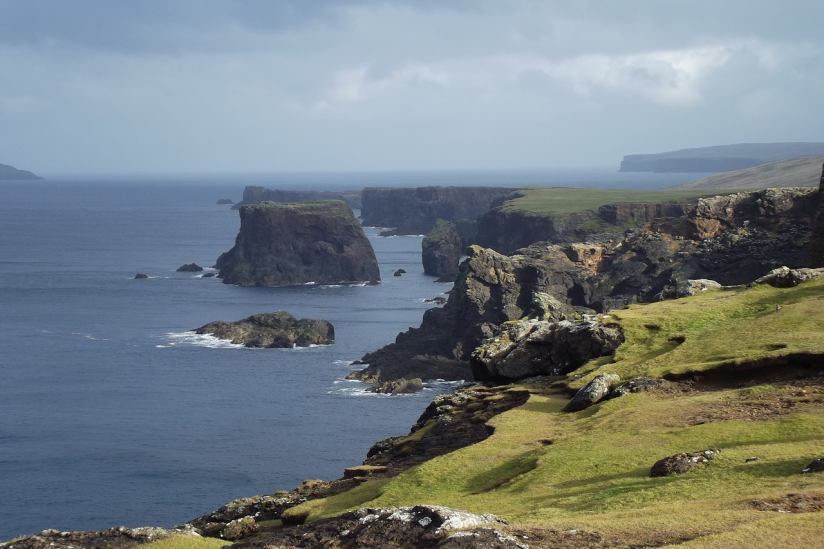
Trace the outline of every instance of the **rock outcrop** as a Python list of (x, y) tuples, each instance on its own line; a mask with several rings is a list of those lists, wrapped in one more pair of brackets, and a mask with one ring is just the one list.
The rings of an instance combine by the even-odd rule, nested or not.
[(253, 204), (266, 201), (285, 203), (291, 203), (306, 202), (322, 200), (341, 200), (347, 203), (352, 209), (356, 210), (361, 208), (362, 204), (360, 191), (324, 191), (302, 190), (291, 190), (269, 189), (258, 186), (246, 186), (243, 193), (242, 201), (236, 205), (236, 209), (245, 204)]
[(577, 392), (570, 401), (563, 409), (564, 412), (576, 412), (587, 408), (607, 398), (610, 393), (613, 384), (620, 380), (618, 375), (608, 374), (600, 374), (594, 378)]
[(54, 529), (44, 530), (38, 535), (24, 536), (3, 544), (4, 549), (132, 549), (145, 544), (165, 539), (172, 535), (181, 534), (197, 536), (191, 529), (180, 529), (168, 530), (157, 527), (149, 527), (129, 528), (121, 526), (105, 530), (91, 531), (61, 531)]
[(10, 165), (0, 164), (0, 180), (14, 181), (19, 180), (43, 180), (43, 178), (38, 176), (27, 170), (20, 170)]
[(486, 341), (472, 353), (470, 362), (475, 380), (511, 381), (538, 375), (554, 375), (563, 374), (576, 369), (591, 359), (611, 354), (625, 340), (618, 326), (606, 326), (594, 320), (552, 322), (535, 320), (527, 320), (506, 325), (502, 334)]
[(215, 265), (224, 283), (245, 286), (280, 286), (310, 283), (335, 284), (354, 282), (376, 282), (381, 279), (374, 251), (352, 211), (343, 201), (319, 201), (296, 204), (265, 202), (240, 207), (241, 227), (234, 247), (219, 257)]
[(362, 196), (363, 204), (361, 215), (364, 226), (389, 227), (395, 228), (392, 234), (426, 234), (434, 225), (437, 219), (452, 221), (463, 220), (473, 220), (480, 214), (488, 209), (492, 200), (512, 191), (510, 189), (491, 187), (432, 187), (406, 188), (368, 187), (363, 190)]
[(463, 251), (461, 239), (454, 224), (448, 221), (438, 219), (433, 227), (422, 241), (422, 261), (425, 274), (439, 277), (438, 281), (447, 282), (453, 282), (458, 274), (458, 265)]
[(691, 471), (701, 464), (705, 464), (716, 457), (720, 450), (713, 448), (707, 450), (694, 452), (680, 453), (657, 461), (652, 467), (650, 473), (650, 477), (661, 477), (673, 474), (683, 474)]
[(282, 348), (303, 347), (320, 344), (330, 344), (334, 342), (334, 328), (327, 320), (299, 319), (284, 311), (278, 311), (274, 313), (264, 313), (256, 314), (235, 322), (215, 321), (194, 330), (198, 334), (210, 334), (221, 339), (229, 340), (235, 344), (241, 344), (247, 347)]
[(824, 167), (822, 167), (822, 173), (819, 186), (818, 201), (813, 227), (812, 234), (810, 239), (809, 266), (815, 268), (824, 267)]

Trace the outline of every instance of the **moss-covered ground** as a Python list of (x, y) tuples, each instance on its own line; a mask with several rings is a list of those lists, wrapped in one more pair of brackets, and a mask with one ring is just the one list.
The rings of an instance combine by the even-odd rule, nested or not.
[[(824, 514), (819, 507), (807, 513), (760, 511), (755, 502), (793, 494), (818, 500), (824, 496), (824, 473), (801, 475), (801, 469), (824, 453), (824, 279), (788, 289), (765, 287), (708, 293), (691, 298), (630, 307), (605, 320), (621, 324), (629, 341), (612, 358), (591, 362), (554, 385), (539, 379), (522, 385), (533, 393), (525, 404), (491, 419), (494, 434), (485, 441), (430, 460), (393, 478), (365, 482), (356, 489), (327, 499), (311, 501), (288, 512), (313, 520), (363, 506), (439, 504), (481, 513), (493, 512), (508, 520), (514, 530), (527, 533), (573, 530), (597, 532), (615, 546), (642, 545), (696, 547), (824, 547)], [(562, 386), (577, 387), (597, 373), (612, 372), (626, 379), (645, 374), (657, 378), (678, 374), (679, 379), (663, 389), (628, 395), (570, 414), (560, 411), (569, 399)], [(679, 476), (649, 478), (650, 466), (659, 459), (680, 452), (703, 450), (712, 447), (722, 450), (718, 457), (695, 471)]]

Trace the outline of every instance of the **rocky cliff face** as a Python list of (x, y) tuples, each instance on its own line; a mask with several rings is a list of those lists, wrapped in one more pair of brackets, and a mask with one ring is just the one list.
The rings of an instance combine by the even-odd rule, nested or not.
[(824, 267), (824, 168), (823, 166), (819, 189), (818, 206), (816, 212), (811, 240), (809, 256), (809, 263), (811, 267), (816, 268)]
[(241, 225), (234, 248), (218, 257), (216, 266), (224, 283), (246, 286), (278, 286), (309, 283), (332, 284), (351, 282), (376, 282), (380, 280), (378, 264), (372, 247), (349, 207), (342, 201), (319, 201), (299, 204), (283, 204), (268, 202), (243, 206), (240, 210)]
[(450, 222), (439, 219), (431, 230), (422, 241), (422, 261), (425, 274), (439, 277), (439, 281), (448, 282), (454, 281), (458, 273), (458, 265), (463, 252), (461, 239), (454, 224)]
[(244, 190), (242, 202), (238, 205), (236, 209), (245, 204), (252, 204), (265, 201), (285, 203), (293, 203), (323, 200), (343, 200), (353, 209), (360, 209), (362, 204), (360, 191), (305, 191), (270, 189), (258, 186), (246, 186)]
[[(370, 365), (364, 372), (366, 379), (378, 373), (385, 378), (402, 377), (410, 356), (427, 356), (429, 361), (456, 368), (451, 377), (465, 374), (466, 362), (472, 352), (484, 339), (495, 336), (501, 323), (528, 317), (556, 320), (569, 319), (589, 309), (600, 312), (639, 302), (651, 301), (673, 282), (691, 279), (712, 279), (724, 285), (745, 284), (779, 266), (801, 267), (805, 264), (811, 224), (818, 198), (816, 189), (799, 188), (761, 191), (701, 199), (686, 217), (664, 218), (623, 234), (591, 241), (565, 244), (536, 243), (507, 256), (479, 246), (470, 246), (469, 257), (461, 265), (458, 279), (444, 308), (426, 311), (421, 327), (399, 335), (396, 342), (362, 358)], [(430, 377), (418, 363), (413, 370), (415, 377)], [(449, 378), (451, 374), (440, 371), (437, 377)]]
[(396, 227), (395, 234), (426, 234), (433, 226), (438, 218), (451, 221), (464, 219), (473, 220), (480, 214), (488, 209), (492, 200), (511, 191), (511, 189), (488, 187), (431, 187), (413, 188), (378, 188), (372, 187), (364, 189), (362, 195), (363, 204), (361, 215), (365, 226)]

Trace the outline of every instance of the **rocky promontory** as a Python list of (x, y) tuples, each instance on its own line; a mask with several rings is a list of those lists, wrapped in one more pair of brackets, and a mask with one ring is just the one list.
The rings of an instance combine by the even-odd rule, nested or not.
[(270, 348), (279, 348), (306, 347), (311, 345), (330, 344), (334, 342), (334, 327), (326, 320), (303, 319), (299, 320), (289, 313), (284, 311), (279, 311), (272, 313), (259, 313), (235, 322), (215, 321), (196, 329), (195, 334), (209, 334), (222, 339), (229, 340), (235, 344), (241, 344), (247, 347)]
[(26, 170), (20, 170), (10, 165), (0, 164), (0, 180), (16, 181), (17, 180), (43, 180), (43, 178), (38, 176), (31, 172)]
[[(509, 192), (513, 189), (493, 187), (442, 187), (431, 186), (414, 188), (366, 187), (362, 193), (363, 206), (361, 213), (364, 226), (389, 227), (395, 228), (392, 234), (427, 234), (438, 219), (450, 221), (467, 220), (471, 223), (479, 215), (489, 209), (492, 200)], [(467, 232), (474, 232), (472, 228), (468, 228)]]
[(284, 203), (290, 203), (305, 202), (323, 200), (343, 200), (353, 209), (360, 209), (362, 204), (360, 191), (325, 191), (303, 190), (292, 190), (270, 189), (259, 186), (246, 186), (243, 193), (243, 197), (241, 202), (234, 207), (237, 209), (243, 205), (268, 201)]
[(448, 282), (454, 281), (458, 273), (458, 264), (463, 252), (461, 239), (454, 224), (449, 221), (438, 219), (433, 227), (422, 240), (422, 261), (425, 274), (439, 277), (439, 281)]
[(264, 202), (242, 206), (240, 210), (241, 227), (233, 248), (219, 257), (215, 265), (224, 283), (245, 286), (281, 286), (311, 283), (324, 284), (335, 284), (355, 282), (378, 282), (380, 278), (379, 268), (372, 246), (348, 205), (341, 201), (330, 200), (295, 204), (287, 203)]

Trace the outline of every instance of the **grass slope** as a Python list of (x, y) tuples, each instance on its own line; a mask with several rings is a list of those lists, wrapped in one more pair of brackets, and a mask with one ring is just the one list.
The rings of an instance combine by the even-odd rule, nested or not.
[(687, 190), (754, 190), (779, 187), (818, 187), (824, 162), (824, 156), (813, 156), (774, 162), (751, 168), (718, 174), (698, 180), (671, 187), (672, 191)]
[[(522, 532), (540, 532), (548, 529), (596, 531), (627, 544), (678, 544), (687, 541), (686, 547), (824, 547), (824, 522), (820, 513), (785, 514), (755, 510), (751, 501), (793, 494), (824, 497), (824, 474), (798, 474), (811, 460), (824, 455), (824, 386), (816, 385), (750, 383), (753, 361), (802, 352), (824, 354), (824, 280), (820, 279), (791, 289), (760, 288), (712, 293), (681, 300), (632, 307), (607, 320), (620, 323), (629, 339), (612, 360), (592, 361), (563, 381), (577, 387), (597, 373), (612, 372), (626, 379), (643, 374), (659, 377), (665, 374), (725, 370), (730, 378), (726, 384), (702, 391), (685, 387), (624, 396), (573, 414), (560, 412), (568, 398), (538, 382), (523, 385), (533, 391), (527, 403), (490, 420), (496, 432), (483, 442), (431, 460), (392, 479), (367, 482), (354, 490), (325, 500), (312, 501), (289, 512), (314, 520), (366, 505), (381, 506), (429, 503), (500, 515)], [(717, 447), (721, 455), (707, 465), (686, 475), (650, 479), (649, 469), (656, 460), (683, 451), (696, 451)]]
[(523, 196), (507, 201), (502, 208), (507, 211), (522, 211), (541, 215), (550, 214), (569, 214), (588, 210), (597, 211), (600, 206), (618, 203), (650, 203), (683, 202), (715, 194), (702, 189), (688, 190), (667, 189), (661, 190), (614, 190), (595, 188), (545, 187), (541, 188), (529, 188), (518, 191)]

